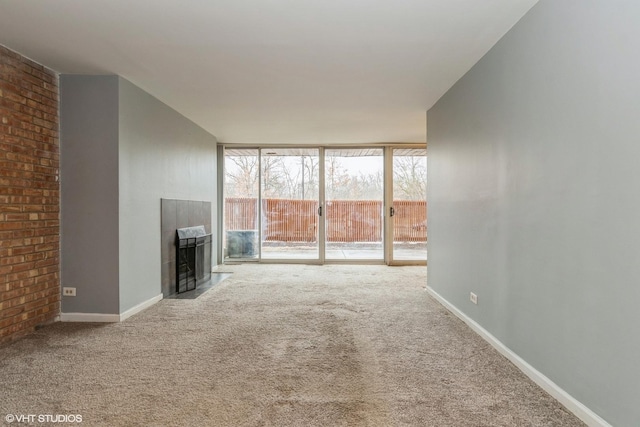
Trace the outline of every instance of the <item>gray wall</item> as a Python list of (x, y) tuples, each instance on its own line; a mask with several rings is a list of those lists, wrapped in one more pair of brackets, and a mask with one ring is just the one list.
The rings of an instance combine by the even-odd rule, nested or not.
[(61, 147), (61, 286), (77, 287), (77, 297), (62, 297), (61, 311), (66, 313), (84, 312), (114, 314), (119, 312), (118, 267), (118, 120), (118, 78), (114, 76), (79, 76), (61, 75), (60, 80)]
[(119, 108), (120, 128), (119, 151), (120, 271), (120, 309), (124, 311), (161, 293), (161, 198), (207, 201), (216, 206), (216, 138), (169, 107), (121, 77), (119, 94), (120, 98)]
[[(60, 79), (61, 107), (62, 286), (77, 287), (77, 297), (63, 297), (61, 312), (119, 314), (161, 293), (161, 198), (200, 200), (216, 203), (216, 138), (166, 105), (122, 78), (115, 76), (62, 75)], [(212, 209), (211, 224), (215, 224), (217, 209)]]
[[(546, 376), (614, 426), (640, 426), (640, 335), (637, 330), (640, 320), (640, 210), (640, 77), (640, 25), (640, 3), (634, 1), (572, 0), (541, 0), (499, 43), (428, 112), (429, 285)], [(479, 305), (469, 303), (469, 291), (478, 293)]]

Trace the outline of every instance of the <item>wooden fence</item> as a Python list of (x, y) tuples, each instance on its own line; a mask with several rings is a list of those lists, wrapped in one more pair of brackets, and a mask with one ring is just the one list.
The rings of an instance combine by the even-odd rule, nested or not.
[(382, 202), (378, 201), (360, 200), (340, 200), (327, 202), (326, 206), (326, 227), (327, 241), (332, 242), (381, 242), (383, 230), (382, 223)]
[[(383, 221), (382, 216), (382, 201), (356, 200), (328, 201), (325, 214), (327, 242), (382, 242)], [(263, 236), (266, 241), (295, 242), (315, 242), (317, 237), (318, 219), (318, 202), (306, 200), (272, 199), (263, 199)], [(427, 238), (426, 224), (427, 212), (426, 201), (394, 201), (394, 242), (425, 242)], [(225, 198), (225, 227), (226, 231), (243, 230), (254, 230), (258, 229), (257, 206), (257, 198)]]

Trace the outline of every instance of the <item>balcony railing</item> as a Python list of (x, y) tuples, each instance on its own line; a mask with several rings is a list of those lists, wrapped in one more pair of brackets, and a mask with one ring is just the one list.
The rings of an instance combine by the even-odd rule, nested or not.
[[(383, 221), (382, 214), (383, 205), (381, 201), (367, 200), (341, 200), (328, 202), (325, 209), (326, 221), (326, 234), (328, 242), (382, 242)], [(315, 242), (317, 238), (318, 219), (318, 202), (309, 200), (263, 199), (263, 237), (264, 241), (285, 242)], [(427, 242), (427, 208), (426, 201), (394, 201), (394, 242)], [(246, 230), (258, 230), (257, 206), (257, 198), (225, 198), (225, 231)]]

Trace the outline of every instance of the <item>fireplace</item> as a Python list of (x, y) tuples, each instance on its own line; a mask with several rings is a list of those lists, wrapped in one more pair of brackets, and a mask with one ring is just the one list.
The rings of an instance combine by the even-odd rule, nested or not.
[(176, 293), (180, 293), (194, 290), (200, 285), (207, 282), (211, 279), (211, 259), (212, 241), (211, 234), (207, 234), (204, 226), (197, 226), (193, 227), (181, 228), (176, 230), (176, 274), (175, 287)]

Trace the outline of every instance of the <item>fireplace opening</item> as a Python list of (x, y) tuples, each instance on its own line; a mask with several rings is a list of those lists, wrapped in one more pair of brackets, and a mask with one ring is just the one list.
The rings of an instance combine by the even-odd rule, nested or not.
[(181, 293), (194, 290), (200, 285), (205, 283), (211, 279), (211, 263), (212, 235), (206, 233), (204, 226), (196, 226), (194, 227), (181, 228), (176, 230), (176, 293)]

